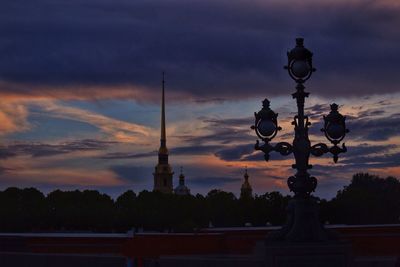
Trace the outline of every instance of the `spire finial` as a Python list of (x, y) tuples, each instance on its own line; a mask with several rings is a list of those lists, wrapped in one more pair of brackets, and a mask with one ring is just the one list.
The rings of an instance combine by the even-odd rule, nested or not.
[(162, 75), (162, 87), (164, 91), (165, 83), (165, 73), (163, 70)]

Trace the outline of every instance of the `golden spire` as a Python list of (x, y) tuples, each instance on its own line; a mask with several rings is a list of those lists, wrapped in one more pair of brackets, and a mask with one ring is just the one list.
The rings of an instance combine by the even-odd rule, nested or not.
[(154, 191), (159, 191), (165, 193), (173, 193), (173, 174), (171, 167), (168, 162), (168, 150), (166, 146), (166, 134), (165, 103), (165, 75), (163, 71), (162, 84), (161, 119), (161, 129), (160, 146), (158, 154), (158, 163), (155, 168), (155, 172), (153, 173), (154, 177)]
[(168, 150), (166, 146), (166, 135), (165, 116), (165, 74), (163, 71), (162, 76), (162, 95), (161, 114), (161, 132), (160, 145), (159, 154), (168, 154)]

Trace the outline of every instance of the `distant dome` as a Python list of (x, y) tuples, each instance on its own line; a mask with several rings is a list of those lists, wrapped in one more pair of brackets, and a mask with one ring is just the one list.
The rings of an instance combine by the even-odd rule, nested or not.
[(174, 189), (175, 194), (180, 195), (190, 195), (190, 189), (186, 186), (185, 185), (183, 186), (180, 185), (178, 186)]
[(182, 171), (182, 166), (181, 169), (181, 173), (179, 177), (179, 185), (174, 189), (174, 193), (178, 195), (190, 195), (190, 190), (185, 184), (185, 177)]

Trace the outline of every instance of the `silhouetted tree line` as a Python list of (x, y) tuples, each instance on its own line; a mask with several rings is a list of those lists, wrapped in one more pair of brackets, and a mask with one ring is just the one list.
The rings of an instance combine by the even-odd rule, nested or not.
[[(164, 194), (156, 192), (143, 191), (137, 194), (130, 190), (119, 196), (115, 201), (107, 195), (93, 190), (77, 191), (53, 191), (46, 196), (35, 188), (20, 189), (12, 187), (0, 192), (0, 231), (4, 232), (23, 231), (82, 231), (105, 232), (125, 232), (133, 228), (147, 230), (168, 231), (191, 231), (197, 228), (209, 227), (210, 221), (214, 227), (221, 227), (242, 226), (246, 223), (250, 223), (254, 226), (277, 225), (284, 223), (286, 216), (285, 208), (291, 196), (284, 196), (278, 192), (272, 192), (245, 199), (241, 198), (237, 199), (233, 193), (213, 189), (205, 196), (199, 194), (192, 196), (183, 196)], [(321, 220), (337, 224), (378, 224), (399, 223), (400, 215), (400, 181), (392, 177), (383, 178), (365, 173), (354, 174), (350, 184), (338, 192), (335, 198), (329, 201), (319, 199)]]

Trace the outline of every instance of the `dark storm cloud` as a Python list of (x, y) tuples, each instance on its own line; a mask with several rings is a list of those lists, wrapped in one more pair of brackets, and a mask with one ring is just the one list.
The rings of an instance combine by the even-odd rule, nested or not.
[[(159, 73), (165, 69), (168, 74), (169, 86), (172, 90), (189, 92), (200, 99), (211, 94), (217, 99), (233, 98), (263, 93), (275, 94), (286, 93), (288, 78), (282, 67), (285, 62), (285, 51), (293, 46), (295, 37), (302, 35), (306, 38), (305, 44), (315, 52), (315, 64), (319, 71), (314, 75), (311, 84), (315, 93), (338, 95), (398, 92), (400, 55), (398, 51), (399, 36), (396, 31), (400, 23), (399, 8), (392, 6), (383, 6), (377, 1), (308, 1), (194, 1), (135, 1), (119, 0), (57, 1), (39, 0), (35, 1), (7, 0), (2, 2), (0, 14), (0, 81), (20, 85), (13, 88), (13, 93), (32, 93), (29, 85), (42, 85), (54, 88), (70, 85), (82, 91), (81, 85), (138, 85), (150, 88), (159, 86)], [(0, 90), (7, 91), (9, 87), (5, 86)]]
[(330, 105), (328, 104), (317, 104), (310, 107), (306, 107), (305, 110), (305, 112), (310, 119), (318, 119), (322, 120), (323, 116), (329, 114), (330, 110)]
[(211, 103), (222, 103), (228, 100), (225, 98), (203, 98), (201, 99), (197, 99), (193, 101), (196, 103), (202, 104)]
[[(392, 137), (398, 136), (400, 132), (400, 113), (391, 114), (387, 114), (385, 108), (380, 108), (378, 109), (373, 106), (381, 104), (378, 103), (386, 103), (382, 105), (387, 106), (387, 101), (380, 101), (372, 105), (372, 108), (358, 112), (357, 116), (346, 116), (346, 125), (350, 132), (346, 137), (357, 140), (374, 141), (385, 141)], [(323, 115), (327, 115), (330, 109), (328, 104), (324, 105), (317, 104), (306, 109), (306, 114), (310, 117), (318, 120), (310, 126), (309, 132), (311, 135), (322, 136), (321, 129), (323, 126)]]
[(341, 154), (345, 157), (358, 157), (366, 155), (371, 155), (378, 154), (387, 153), (391, 150), (398, 148), (398, 146), (393, 144), (385, 145), (371, 145), (367, 143), (366, 143), (356, 146), (352, 146), (348, 147), (348, 150), (345, 154)]
[[(261, 161), (265, 162), (264, 153), (260, 151), (257, 151), (250, 154), (250, 153), (246, 155), (242, 155), (241, 161)], [(275, 152), (271, 152), (269, 158), (269, 160), (283, 160), (287, 158), (289, 156), (283, 156), (279, 153)], [(254, 150), (254, 144), (253, 146), (253, 152)]]
[(199, 155), (210, 154), (216, 150), (217, 149), (221, 148), (221, 146), (207, 145), (203, 146), (191, 146), (172, 148), (170, 151), (175, 154), (178, 155)]
[(43, 157), (56, 155), (69, 153), (79, 151), (102, 150), (117, 142), (104, 141), (91, 139), (86, 139), (74, 141), (57, 144), (33, 143), (20, 143), (8, 145), (7, 147), (3, 147), (0, 151), (0, 157), (4, 158), (13, 157), (19, 155), (30, 155), (33, 157)]
[(209, 124), (209, 128), (219, 127), (221, 126), (225, 127), (229, 127), (248, 126), (245, 128), (249, 128), (250, 124), (254, 122), (254, 117), (234, 118), (222, 118), (224, 119), (217, 118), (199, 117), (198, 119), (202, 120), (204, 122)]
[(202, 144), (210, 142), (218, 142), (222, 144), (230, 144), (236, 141), (240, 141), (247, 140), (251, 138), (255, 139), (249, 134), (250, 130), (246, 129), (228, 128), (214, 128), (210, 134), (195, 136), (187, 135), (181, 136), (177, 136), (184, 142), (188, 142), (192, 144)]
[(355, 169), (361, 170), (365, 170), (369, 168), (380, 168), (393, 167), (397, 167), (399, 166), (400, 158), (400, 153), (395, 153), (391, 154), (387, 154), (376, 156), (364, 156), (362, 155), (358, 157), (350, 157), (352, 158), (342, 160), (341, 163), (347, 164), (349, 166)]
[[(362, 144), (358, 146), (352, 146), (348, 147), (348, 151), (346, 153), (339, 156), (339, 164), (344, 164), (340, 166), (340, 168), (335, 165), (314, 165), (312, 172), (317, 175), (324, 174), (326, 175), (330, 173), (329, 168), (334, 173), (338, 172), (339, 173), (346, 172), (348, 173), (353, 172), (367, 171), (371, 168), (378, 168), (395, 167), (399, 165), (398, 162), (400, 162), (400, 153), (395, 151), (397, 151), (399, 147), (396, 145), (376, 145)], [(331, 157), (330, 153), (328, 157)], [(336, 171), (334, 170), (336, 167)]]
[(381, 109), (374, 109), (372, 110), (366, 110), (359, 113), (358, 114), (358, 118), (371, 117), (376, 116), (380, 116), (385, 114), (385, 110)]
[[(170, 149), (169, 150), (170, 154), (179, 156), (186, 155), (202, 155), (211, 154), (213, 153), (219, 149), (223, 146), (203, 145), (205, 146), (192, 146), (178, 147)], [(153, 152), (137, 153), (109, 153), (101, 157), (101, 158), (106, 159), (119, 159), (138, 158), (153, 157), (157, 155), (157, 151), (151, 151)]]
[(359, 146), (348, 147), (348, 152), (339, 156), (339, 162), (340, 166), (335, 165), (337, 164), (327, 165), (313, 164), (313, 167), (310, 171), (311, 174), (331, 179), (343, 179), (346, 175), (358, 172), (366, 172), (370, 169), (379, 168), (395, 167), (399, 166), (398, 162), (400, 162), (400, 152), (393, 152), (399, 147), (395, 145), (373, 145), (363, 144)]
[(0, 159), (5, 159), (16, 156), (15, 152), (11, 151), (10, 150), (8, 147), (1, 147), (0, 150)]
[(151, 151), (153, 152), (137, 153), (124, 153), (122, 152), (108, 153), (105, 155), (101, 156), (102, 159), (119, 159), (140, 158), (153, 157), (155, 156), (157, 152), (155, 151)]
[(352, 138), (356, 138), (360, 140), (385, 141), (392, 137), (398, 136), (400, 132), (400, 112), (399, 114), (395, 114), (384, 117), (375, 118), (367, 117), (362, 116), (362, 117), (351, 120), (347, 124), (350, 129), (350, 134)]
[(216, 152), (215, 155), (216, 156), (221, 159), (227, 161), (237, 161), (241, 160), (243, 156), (250, 154), (254, 151), (254, 144), (247, 144), (243, 145), (233, 146), (226, 147)]
[(209, 131), (209, 133), (201, 135), (190, 135), (174, 136), (185, 142), (201, 146), (204, 144), (211, 142), (212, 143), (218, 142), (219, 144), (226, 145), (231, 144), (237, 142), (242, 142), (243, 140), (254, 139), (254, 138), (251, 134), (250, 126), (252, 122), (252, 118), (228, 118), (224, 119), (204, 117), (197, 118), (207, 125), (202, 128)]
[[(348, 151), (345, 153), (339, 155), (339, 163), (344, 164), (341, 169), (351, 170), (358, 171), (366, 170), (368, 168), (374, 168), (392, 167), (398, 165), (399, 159), (399, 153), (395, 151), (399, 148), (397, 145), (371, 145), (366, 143), (355, 146), (347, 146)], [(325, 154), (323, 157), (332, 158), (332, 154)]]

